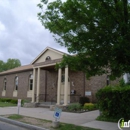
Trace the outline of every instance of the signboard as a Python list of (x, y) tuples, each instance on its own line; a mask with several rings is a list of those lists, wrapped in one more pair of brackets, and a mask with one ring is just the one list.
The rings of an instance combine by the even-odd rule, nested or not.
[(18, 107), (21, 107), (21, 99), (18, 99), (18, 105), (17, 103)]
[(21, 106), (21, 99), (18, 99), (18, 104), (17, 102), (18, 110), (18, 116), (19, 114), (19, 110)]
[(53, 117), (57, 120), (58, 119), (60, 119), (61, 114), (62, 110), (58, 108), (56, 108), (54, 112), (54, 113)]
[(85, 96), (91, 96), (91, 91), (86, 91), (85, 94)]

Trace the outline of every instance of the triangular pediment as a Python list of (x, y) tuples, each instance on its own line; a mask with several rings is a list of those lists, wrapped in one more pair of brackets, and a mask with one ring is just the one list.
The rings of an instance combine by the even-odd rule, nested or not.
[[(44, 62), (47, 60), (49, 60), (47, 59), (52, 60), (61, 59), (63, 56), (64, 55), (67, 53), (64, 53), (55, 49), (48, 47), (42, 51), (32, 62), (31, 64), (39, 63)], [(50, 59), (49, 59), (49, 58), (50, 58)]]

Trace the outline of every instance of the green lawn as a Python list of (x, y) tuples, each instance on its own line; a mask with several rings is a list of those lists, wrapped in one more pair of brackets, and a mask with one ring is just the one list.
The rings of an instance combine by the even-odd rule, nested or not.
[[(40, 125), (41, 124), (42, 125), (46, 123), (48, 123), (48, 129), (52, 128), (50, 129), (53, 130), (51, 129), (55, 130), (101, 130), (99, 129), (90, 128), (86, 127), (78, 126), (72, 124), (60, 123), (60, 124), (59, 128), (53, 128), (52, 125), (52, 121), (48, 120), (41, 119), (30, 117), (20, 115), (14, 114), (13, 115), (9, 115), (8, 118), (11, 119), (15, 120), (30, 124), (34, 125)], [(25, 121), (24, 117), (29, 118), (33, 119), (31, 118), (35, 119), (35, 123), (33, 122), (34, 123), (30, 122), (29, 123), (30, 120), (27, 121), (29, 122), (25, 122)], [(38, 124), (37, 123), (38, 121)]]
[(0, 102), (0, 107), (8, 107), (13, 106), (17, 106), (17, 104), (10, 103), (6, 102)]
[(111, 117), (98, 116), (96, 119), (96, 120), (101, 121), (114, 122), (116, 122), (117, 123), (119, 119), (118, 117), (118, 119), (110, 118)]
[(55, 128), (55, 130), (101, 130), (99, 129), (90, 128), (86, 127), (78, 126), (71, 124), (63, 124), (65, 123), (59, 125), (61, 126), (59, 128)]

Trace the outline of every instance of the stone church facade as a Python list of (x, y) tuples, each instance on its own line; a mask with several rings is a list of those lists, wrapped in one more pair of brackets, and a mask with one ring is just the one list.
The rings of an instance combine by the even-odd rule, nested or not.
[[(55, 102), (59, 105), (60, 104), (67, 105), (68, 103), (77, 102), (79, 101), (79, 97), (83, 96), (87, 96), (90, 100), (91, 102), (95, 102), (96, 98), (95, 93), (101, 88), (105, 86), (108, 81), (107, 79), (107, 75), (97, 76), (91, 77), (88, 81), (86, 78), (84, 73), (79, 71), (75, 72), (76, 71), (71, 71), (68, 66), (64, 68), (56, 70), (55, 65), (61, 61), (64, 54), (65, 55), (67, 54), (49, 47), (47, 47), (33, 60), (31, 64), (12, 69), (7, 71), (3, 72), (0, 73), (0, 98), (6, 98), (23, 99), (27, 99), (31, 101), (32, 102)], [(119, 81), (115, 81), (110, 83), (115, 84)]]

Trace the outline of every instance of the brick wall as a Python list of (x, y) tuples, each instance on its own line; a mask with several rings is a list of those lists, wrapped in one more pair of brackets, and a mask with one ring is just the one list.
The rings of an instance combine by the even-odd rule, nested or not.
[[(29, 99), (31, 98), (27, 98), (27, 90), (29, 90), (29, 75), (32, 74), (32, 71), (25, 71), (27, 72), (22, 72), (14, 74), (4, 75), (5, 76), (0, 76), (0, 97), (2, 97), (2, 92), (3, 88), (3, 81), (6, 76), (7, 83), (6, 88), (6, 96), (3, 96), (3, 97), (10, 98), (16, 98), (25, 99)], [(18, 93), (17, 97), (13, 97), (13, 93), (15, 85), (15, 77), (18, 76)]]
[[(88, 96), (92, 102), (96, 101), (95, 93), (101, 88), (105, 86), (106, 86), (106, 75), (98, 76), (91, 77), (89, 80), (84, 77), (84, 73), (82, 72), (78, 72), (70, 71), (69, 69), (69, 73), (70, 91), (75, 89), (76, 93), (72, 95), (70, 92), (70, 102), (78, 102), (80, 97), (85, 95), (85, 91), (89, 91), (91, 92), (91, 96)], [(13, 98), (30, 99), (31, 101), (31, 98), (27, 98), (27, 92), (29, 89), (29, 75), (33, 73), (33, 70), (29, 71), (21, 72), (18, 73), (0, 76), (0, 97), (2, 97), (3, 83), (3, 81), (5, 77), (6, 76), (7, 81), (6, 94), (5, 98)], [(40, 101), (49, 101), (56, 102), (57, 98), (57, 85), (58, 75), (58, 71), (51, 69), (45, 70), (41, 69), (40, 74), (40, 97), (39, 95)], [(13, 92), (15, 84), (14, 85), (15, 76), (17, 75), (19, 79), (18, 90), (18, 95), (17, 97), (13, 97)], [(37, 71), (36, 69), (35, 87), (35, 99), (36, 97), (37, 88), (36, 90), (37, 83)], [(119, 79), (109, 82), (112, 84), (117, 84), (119, 81)], [(47, 77), (47, 80), (45, 80), (45, 77)], [(63, 72), (64, 74), (64, 70), (63, 68)], [(45, 90), (46, 87), (46, 92)], [(46, 99), (45, 97), (46, 94)]]
[[(71, 102), (75, 102), (79, 101), (79, 97), (81, 96), (85, 96), (85, 92), (88, 91), (86, 92), (91, 92), (91, 95), (90, 96), (86, 96), (90, 99), (91, 102), (96, 102), (96, 95), (95, 95), (97, 91), (101, 88), (106, 86), (107, 75), (103, 74), (105, 75), (99, 76), (94, 76), (89, 79), (86, 79), (86, 78), (83, 72), (75, 72), (71, 71), (69, 72), (70, 82), (70, 90), (76, 90), (76, 93), (73, 95), (71, 95)], [(118, 77), (116, 80), (112, 81), (110, 81), (110, 84), (114, 84), (112, 85), (118, 84), (120, 79)], [(74, 87), (72, 84), (73, 81)], [(85, 79), (85, 83), (84, 81)]]

